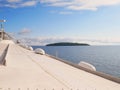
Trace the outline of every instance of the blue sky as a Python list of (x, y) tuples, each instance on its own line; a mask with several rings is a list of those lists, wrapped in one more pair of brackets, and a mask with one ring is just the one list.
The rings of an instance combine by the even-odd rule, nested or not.
[(120, 0), (70, 0), (0, 0), (0, 19), (4, 19), (6, 20), (5, 25), (5, 30), (10, 33), (14, 34), (16, 37), (25, 38), (35, 38), (41, 40), (40, 44), (45, 44), (49, 41), (50, 43), (54, 42), (65, 41), (82, 42), (86, 42), (96, 44), (120, 44), (120, 16)]

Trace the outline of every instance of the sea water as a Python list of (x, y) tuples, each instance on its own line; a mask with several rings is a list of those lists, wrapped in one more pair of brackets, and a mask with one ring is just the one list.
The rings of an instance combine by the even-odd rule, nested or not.
[(68, 61), (77, 64), (81, 61), (84, 61), (89, 63), (95, 66), (97, 70), (98, 71), (108, 74), (112, 75), (116, 77), (120, 77), (120, 46), (33, 46), (34, 50), (36, 48), (40, 48), (44, 49), (46, 53), (60, 58)]

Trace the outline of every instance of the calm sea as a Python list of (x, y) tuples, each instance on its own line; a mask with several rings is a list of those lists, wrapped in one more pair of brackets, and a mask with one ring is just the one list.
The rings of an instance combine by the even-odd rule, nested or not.
[(46, 53), (51, 55), (56, 56), (60, 58), (74, 63), (77, 64), (81, 61), (85, 61), (95, 66), (97, 70), (98, 71), (102, 72), (118, 77), (120, 77), (120, 46), (33, 46), (34, 50), (36, 48), (40, 48), (44, 49)]

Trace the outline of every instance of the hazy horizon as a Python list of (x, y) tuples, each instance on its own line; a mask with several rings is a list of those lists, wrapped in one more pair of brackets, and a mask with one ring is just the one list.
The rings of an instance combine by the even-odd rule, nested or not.
[[(98, 1), (92, 0), (0, 0), (0, 19), (4, 19), (7, 21), (4, 23), (5, 27), (5, 31), (9, 33), (15, 37), (20, 38), (25, 42), (35, 43), (40, 45), (44, 45), (48, 43), (60, 42), (63, 41), (70, 42), (87, 43), (93, 45), (120, 45), (120, 24), (119, 26), (120, 20), (120, 0), (96, 0)], [(26, 41), (22, 39), (26, 38), (27, 38)]]

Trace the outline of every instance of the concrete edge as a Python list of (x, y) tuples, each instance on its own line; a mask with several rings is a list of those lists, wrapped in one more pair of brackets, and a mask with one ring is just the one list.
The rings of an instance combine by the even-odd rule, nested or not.
[(64, 63), (74, 67), (85, 71), (92, 74), (96, 75), (109, 80), (120, 84), (120, 78), (115, 77), (108, 74), (107, 74), (100, 72), (87, 69), (78, 65), (71, 62), (66, 61), (57, 57), (47, 54), (45, 55), (54, 59)]
[(6, 66), (6, 62), (5, 58), (8, 50), (9, 45), (8, 44), (4, 51), (0, 57), (0, 65), (2, 65)]

